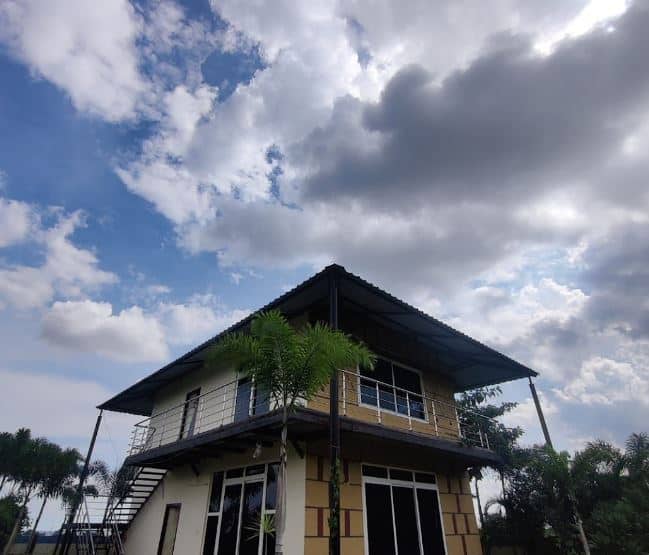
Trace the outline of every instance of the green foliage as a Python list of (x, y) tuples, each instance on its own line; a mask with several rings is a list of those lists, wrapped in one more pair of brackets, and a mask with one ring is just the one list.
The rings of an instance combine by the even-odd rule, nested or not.
[(477, 435), (479, 429), (491, 449), (500, 455), (506, 464), (511, 463), (512, 453), (517, 441), (523, 434), (522, 427), (508, 428), (496, 419), (508, 413), (516, 407), (518, 403), (510, 402), (497, 403), (491, 402), (502, 393), (500, 387), (485, 387), (462, 393), (456, 401), (462, 429), (470, 431)]
[[(41, 499), (41, 508), (33, 528), (33, 534), (36, 529), (45, 504), (49, 499), (76, 495), (76, 485), (81, 470), (82, 458), (77, 449), (63, 449), (58, 445), (43, 438), (33, 438), (29, 429), (21, 428), (15, 434), (7, 433), (0, 434), (0, 485), (3, 489), (10, 488), (10, 495), (1, 500), (3, 504), (2, 519), (10, 518), (11, 522), (1, 521), (0, 528), (4, 529), (7, 523), (8, 531), (4, 541), (8, 541), (26, 525), (26, 506), (35, 496)], [(12, 512), (12, 507), (18, 509)]]
[(251, 376), (260, 388), (270, 393), (270, 397), (292, 409), (298, 399), (310, 399), (329, 382), (334, 371), (358, 366), (373, 368), (375, 357), (364, 345), (354, 342), (345, 334), (320, 323), (308, 324), (299, 330), (294, 329), (278, 310), (258, 314), (252, 321), (249, 334), (239, 333), (227, 335), (212, 350), (208, 360), (210, 365), (232, 362), (240, 373)]
[[(280, 443), (280, 468), (278, 484), (278, 504), (275, 522), (276, 534), (276, 553), (283, 553), (283, 535), (286, 523), (285, 512), (285, 488), (287, 440), (288, 429), (287, 416), (299, 400), (309, 400), (327, 384), (337, 370), (374, 367), (375, 355), (362, 344), (354, 342), (350, 337), (321, 323), (307, 324), (299, 329), (294, 328), (279, 311), (269, 311), (256, 315), (252, 320), (249, 334), (239, 333), (226, 335), (211, 351), (208, 358), (208, 365), (218, 367), (228, 363), (233, 364), (238, 372), (251, 377), (259, 389), (267, 393), (282, 411), (283, 419)], [(335, 484), (339, 481), (336, 473), (331, 478)]]
[(649, 437), (645, 434), (632, 434), (627, 441), (624, 453), (609, 443), (599, 440), (590, 443), (571, 458), (566, 452), (558, 453), (548, 447), (513, 448), (511, 462), (503, 469), (506, 485), (504, 495), (490, 503), (501, 505), (505, 510), (505, 516), (488, 515), (482, 532), (486, 545), (507, 541), (526, 546), (530, 553), (581, 553), (574, 518), (574, 506), (578, 508), (593, 555), (623, 554), (637, 555), (649, 553)]
[[(17, 518), (18, 518), (21, 506), (19, 498), (13, 495), (8, 495), (0, 500), (0, 549), (3, 548), (11, 533)], [(19, 523), (19, 530), (23, 530), (29, 525), (29, 519), (27, 514), (25, 513), (22, 522)]]

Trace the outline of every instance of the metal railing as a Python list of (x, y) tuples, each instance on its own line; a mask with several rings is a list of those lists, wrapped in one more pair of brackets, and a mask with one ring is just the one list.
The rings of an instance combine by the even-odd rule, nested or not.
[[(477, 413), (459, 409), (451, 399), (431, 396), (425, 391), (420, 393), (408, 390), (364, 376), (354, 371), (341, 371), (339, 399), (341, 415), (434, 436), (458, 440), (488, 449), (489, 443), (486, 431), (490, 420)], [(137, 423), (132, 432), (128, 455), (134, 455), (267, 412), (279, 405), (261, 392), (250, 382), (243, 383), (234, 380), (167, 409)], [(329, 396), (327, 387), (306, 404), (310, 409), (328, 411)]]
[[(339, 394), (341, 415), (427, 435), (462, 441), (471, 445), (490, 449), (489, 442), (486, 431), (495, 421), (475, 412), (459, 408), (451, 398), (446, 399), (431, 395), (425, 391), (419, 392), (412, 391), (377, 380), (354, 371), (341, 371), (340, 390)], [(317, 396), (328, 401), (328, 392)]]

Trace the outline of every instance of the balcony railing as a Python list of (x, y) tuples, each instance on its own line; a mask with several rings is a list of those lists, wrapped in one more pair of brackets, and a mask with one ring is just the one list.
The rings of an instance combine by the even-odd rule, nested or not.
[[(458, 409), (453, 401), (431, 396), (425, 392), (418, 393), (375, 380), (352, 371), (341, 371), (339, 383), (339, 411), (342, 416), (431, 436), (454, 440), (489, 449), (489, 442), (485, 431), (490, 420), (476, 413)], [(248, 380), (234, 380), (156, 414), (136, 424), (132, 432), (129, 455), (134, 455), (261, 414), (279, 406), (275, 401)], [(329, 411), (329, 392), (327, 387), (304, 405), (309, 408), (325, 412)]]

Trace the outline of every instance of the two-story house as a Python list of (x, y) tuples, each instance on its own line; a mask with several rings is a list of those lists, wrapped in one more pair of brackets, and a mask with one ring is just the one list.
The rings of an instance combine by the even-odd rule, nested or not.
[[(466, 468), (499, 463), (480, 429), (464, 429), (454, 401), (454, 393), (535, 375), (533, 371), (427, 315), (337, 265), (331, 265), (262, 309), (280, 309), (296, 327), (306, 322), (330, 322), (334, 311), (337, 327), (368, 345), (379, 357), (374, 372), (361, 372), (353, 368), (341, 369), (337, 378), (339, 423), (341, 438), (340, 503), (340, 539), (342, 555), (477, 555), (482, 553)], [(272, 553), (274, 540), (268, 522), (275, 509), (280, 416), (273, 402), (245, 376), (239, 376), (228, 366), (206, 368), (204, 361), (210, 347), (220, 340), (221, 333), (105, 402), (100, 409), (140, 415), (144, 418), (135, 428), (126, 464), (138, 469), (128, 494), (118, 502), (122, 546), (127, 555), (257, 555)], [(328, 553), (330, 392), (327, 388), (290, 415), (285, 553), (292, 555), (319, 555)], [(251, 322), (250, 316), (224, 332), (245, 331)]]

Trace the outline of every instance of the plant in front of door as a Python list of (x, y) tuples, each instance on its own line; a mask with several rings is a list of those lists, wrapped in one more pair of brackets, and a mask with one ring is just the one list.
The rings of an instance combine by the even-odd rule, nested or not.
[(208, 361), (212, 364), (220, 364), (224, 361), (233, 363), (238, 371), (248, 376), (276, 402), (282, 414), (282, 426), (280, 443), (277, 510), (275, 517), (276, 554), (283, 554), (283, 538), (285, 527), (286, 493), (286, 470), (288, 431), (288, 416), (300, 400), (309, 400), (327, 384), (337, 369), (362, 368), (374, 368), (375, 355), (362, 344), (355, 342), (345, 334), (320, 323), (308, 324), (299, 330), (292, 327), (284, 316), (278, 311), (268, 311), (257, 315), (252, 320), (249, 334), (238, 333), (226, 335), (211, 351)]

